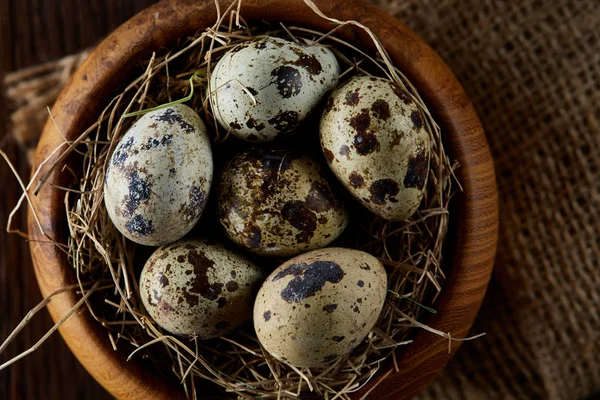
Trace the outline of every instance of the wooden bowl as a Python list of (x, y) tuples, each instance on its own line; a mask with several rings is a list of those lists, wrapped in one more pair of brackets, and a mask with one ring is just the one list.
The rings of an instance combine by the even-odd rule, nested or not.
[[(478, 311), (489, 281), (496, 249), (498, 216), (496, 182), (491, 154), (479, 120), (467, 96), (450, 70), (433, 50), (399, 21), (380, 9), (361, 0), (324, 0), (315, 2), (326, 15), (341, 20), (356, 20), (367, 26), (377, 35), (395, 63), (417, 88), (442, 129), (445, 146), (451, 157), (459, 161), (458, 177), (464, 190), (455, 198), (444, 268), (448, 277), (435, 306), (438, 312), (423, 322), (458, 339), (466, 336)], [(61, 134), (71, 141), (94, 121), (118, 87), (130, 78), (136, 64), (150, 53), (178, 38), (212, 25), (216, 19), (214, 0), (164, 0), (143, 11), (124, 24), (100, 44), (75, 74), (62, 92), (52, 110), (59, 131), (48, 121), (37, 149), (34, 170), (64, 141)], [(63, 323), (60, 331), (67, 344), (83, 365), (111, 394), (120, 399), (183, 398), (181, 387), (151, 374), (139, 360), (126, 362), (126, 354), (113, 351), (106, 332), (83, 308)], [(429, 383), (455, 353), (460, 344), (455, 342), (449, 355), (447, 340), (423, 330), (415, 329), (412, 333), (415, 342), (398, 350), (399, 372), (394, 372), (390, 363), (377, 376), (389, 375), (370, 395), (374, 399), (409, 398)], [(43, 296), (75, 283), (74, 273), (63, 252), (44, 238), (30, 211), (29, 224), (31, 251), (39, 285)], [(248, 21), (266, 19), (327, 31), (333, 26), (319, 17), (300, 0), (242, 0), (242, 14)], [(52, 188), (49, 184), (66, 185), (70, 176), (59, 166), (37, 196), (32, 196), (32, 202), (45, 233), (54, 240), (65, 243), (67, 232), (63, 191)], [(80, 298), (70, 290), (54, 298), (48, 307), (54, 321), (62, 318)], [(348, 35), (364, 49), (372, 52), (373, 46), (365, 33), (357, 29)], [(41, 167), (40, 176), (61, 156), (64, 147)], [(368, 386), (354, 397), (359, 398), (372, 387)], [(221, 0), (221, 10), (232, 2)]]

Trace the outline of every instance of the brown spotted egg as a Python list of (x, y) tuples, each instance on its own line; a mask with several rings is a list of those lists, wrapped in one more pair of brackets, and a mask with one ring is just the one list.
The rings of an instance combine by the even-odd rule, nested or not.
[(374, 213), (388, 220), (402, 220), (411, 216), (418, 208), (422, 200), (429, 169), (430, 143), (422, 112), (409, 94), (393, 82), (380, 78), (362, 76), (354, 78), (333, 92), (328, 101), (320, 123), (321, 146), (331, 168), (341, 182), (360, 202)]
[(216, 65), (210, 79), (211, 101), (213, 112), (221, 126), (239, 138), (248, 141), (271, 141), (281, 134), (289, 132), (295, 128), (319, 102), (327, 92), (335, 87), (341, 69), (334, 55), (328, 48), (317, 45), (305, 45), (274, 37), (261, 37), (254, 40), (240, 44), (226, 53)]
[(279, 360), (301, 367), (319, 367), (347, 354), (361, 342), (374, 326), (382, 310), (387, 290), (387, 274), (379, 260), (365, 252), (341, 248), (326, 248), (317, 250), (296, 257), (279, 266), (264, 282), (257, 296), (254, 307), (254, 325), (259, 341), (270, 354)]
[(347, 226), (347, 214), (345, 208), (336, 197), (327, 181), (319, 164), (305, 154), (297, 151), (252, 148), (233, 158), (225, 167), (222, 173), (218, 190), (218, 218), (227, 235), (231, 240), (257, 254), (279, 256), (289, 256), (325, 246), (338, 237)]
[(257, 291), (264, 278), (260, 269), (244, 258), (214, 242), (195, 240), (182, 240), (172, 244), (158, 248), (147, 261), (142, 271), (139, 284), (141, 299), (149, 315), (163, 328), (172, 333), (184, 335), (194, 335), (202, 339), (220, 336), (229, 332), (244, 322), (251, 319), (254, 299)]
[(145, 245), (156, 246), (176, 241), (189, 232), (198, 221), (204, 209), (208, 196), (213, 174), (213, 164), (211, 147), (204, 123), (192, 109), (182, 104), (178, 104), (146, 114), (137, 121), (121, 139), (109, 161), (105, 179), (104, 192), (105, 205), (111, 220), (120, 232), (134, 242)]

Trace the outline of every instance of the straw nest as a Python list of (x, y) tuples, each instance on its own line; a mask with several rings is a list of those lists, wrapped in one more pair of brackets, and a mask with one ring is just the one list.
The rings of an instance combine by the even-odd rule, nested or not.
[[(423, 313), (434, 313), (434, 301), (443, 284), (442, 249), (448, 222), (448, 204), (457, 184), (453, 174), (454, 169), (442, 146), (440, 130), (412, 85), (391, 62), (376, 38), (364, 27), (356, 22), (331, 20), (336, 28), (326, 33), (272, 22), (249, 26), (239, 12), (239, 2), (235, 2), (228, 10), (222, 10), (214, 26), (179, 40), (145, 60), (139, 74), (120, 91), (103, 111), (98, 110), (98, 120), (68, 148), (82, 155), (81, 169), (73, 172), (77, 184), (65, 189), (65, 205), (70, 236), (64, 249), (77, 276), (78, 287), (92, 316), (103, 326), (115, 349), (145, 360), (145, 364), (167, 379), (179, 381), (189, 398), (194, 398), (209, 380), (221, 388), (216, 396), (250, 398), (347, 398), (369, 381), (384, 379), (384, 374), (378, 372), (386, 362), (398, 363), (394, 352), (399, 346), (410, 345), (410, 330), (416, 327), (433, 330), (417, 321)], [(251, 324), (243, 326), (232, 335), (207, 341), (173, 336), (159, 327), (147, 314), (140, 299), (137, 282), (141, 268), (152, 250), (126, 240), (111, 223), (103, 202), (103, 184), (107, 162), (120, 138), (145, 110), (170, 103), (184, 101), (201, 115), (209, 127), (216, 153), (232, 139), (216, 122), (206, 95), (211, 69), (228, 49), (259, 35), (269, 35), (291, 39), (308, 38), (330, 47), (343, 65), (340, 82), (358, 74), (381, 76), (395, 81), (407, 90), (422, 109), (432, 145), (429, 177), (421, 207), (413, 217), (402, 222), (390, 222), (368, 213), (354, 213), (347, 231), (336, 245), (363, 250), (379, 258), (388, 272), (389, 289), (384, 308), (375, 327), (352, 353), (326, 368), (296, 368), (276, 360), (261, 348)], [(349, 25), (365, 29), (375, 43), (378, 53), (370, 56), (335, 35)], [(306, 5), (321, 13), (311, 2)], [(207, 207), (205, 214), (215, 212)]]

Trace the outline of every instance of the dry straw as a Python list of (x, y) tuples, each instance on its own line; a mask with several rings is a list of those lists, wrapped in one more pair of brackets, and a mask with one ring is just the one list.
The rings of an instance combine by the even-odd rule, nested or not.
[[(392, 63), (377, 39), (365, 26), (353, 21), (344, 22), (327, 18), (310, 0), (304, 2), (316, 13), (332, 22), (334, 29), (326, 34), (300, 27), (278, 24), (249, 26), (240, 13), (241, 0), (224, 10), (218, 8), (218, 19), (212, 27), (180, 40), (146, 60), (143, 72), (126, 86), (98, 116), (98, 120), (74, 141), (64, 143), (67, 149), (49, 172), (42, 176), (36, 190), (45, 184), (49, 175), (70, 152), (77, 151), (83, 155), (81, 169), (76, 172), (77, 184), (70, 188), (57, 188), (65, 191), (65, 209), (70, 235), (68, 243), (58, 245), (66, 251), (79, 283), (71, 288), (81, 294), (81, 300), (71, 312), (84, 303), (93, 317), (106, 329), (106, 333), (115, 350), (129, 352), (129, 358), (144, 358), (147, 366), (167, 378), (180, 381), (188, 397), (195, 398), (202, 378), (219, 386), (225, 394), (248, 398), (298, 399), (313, 396), (328, 399), (346, 399), (371, 380), (382, 381), (387, 375), (380, 371), (385, 363), (391, 361), (397, 369), (396, 348), (410, 344), (409, 333), (413, 327), (423, 328), (452, 340), (449, 334), (434, 330), (418, 322), (421, 313), (433, 313), (432, 305), (443, 284), (442, 247), (448, 226), (448, 204), (456, 186), (452, 165), (442, 146), (440, 129), (433, 120), (414, 87)], [(227, 50), (258, 35), (272, 35), (297, 40), (302, 37), (332, 48), (344, 66), (341, 80), (359, 74), (384, 76), (402, 86), (421, 107), (432, 145), (429, 176), (421, 208), (411, 219), (401, 222), (389, 222), (372, 215), (353, 224), (349, 246), (369, 252), (381, 260), (388, 272), (389, 291), (384, 308), (376, 326), (351, 354), (321, 368), (297, 368), (278, 361), (265, 352), (256, 339), (252, 326), (245, 326), (230, 336), (203, 342), (193, 338), (176, 337), (158, 327), (147, 315), (140, 300), (137, 282), (143, 249), (126, 240), (110, 222), (103, 201), (103, 184), (107, 162), (120, 138), (144, 111), (181, 100), (199, 112), (212, 128), (214, 145), (218, 147), (227, 142), (229, 133), (219, 127), (211, 110), (209, 93), (219, 89), (208, 86), (211, 68)], [(348, 24), (367, 31), (379, 52), (370, 56), (334, 35)], [(36, 312), (52, 300), (50, 295), (27, 316), (0, 348), (0, 353)], [(60, 321), (29, 352), (33, 350), (60, 325)], [(25, 353), (3, 364), (0, 369), (23, 357)]]

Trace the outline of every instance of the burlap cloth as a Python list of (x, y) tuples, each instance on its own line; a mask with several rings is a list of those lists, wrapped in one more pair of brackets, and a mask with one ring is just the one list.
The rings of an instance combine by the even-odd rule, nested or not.
[[(500, 192), (500, 242), (494, 277), (473, 333), (488, 332), (486, 337), (463, 345), (457, 356), (427, 390), (420, 395), (420, 399), (497, 399), (520, 398), (578, 399), (600, 397), (600, 124), (600, 3), (596, 0), (528, 0), (522, 1), (460, 0), (375, 0), (421, 35), (448, 63), (465, 87), (481, 117), (495, 158)], [(33, 147), (46, 116), (45, 106), (51, 103), (69, 75), (82, 59), (80, 54), (31, 71), (22, 71), (6, 77), (7, 96), (15, 110), (12, 119), (14, 136), (27, 149)]]

